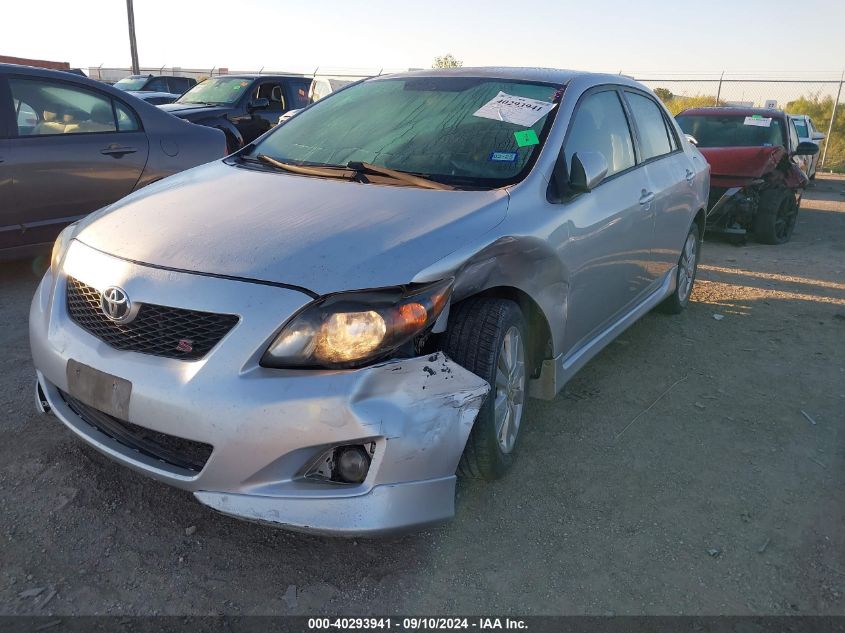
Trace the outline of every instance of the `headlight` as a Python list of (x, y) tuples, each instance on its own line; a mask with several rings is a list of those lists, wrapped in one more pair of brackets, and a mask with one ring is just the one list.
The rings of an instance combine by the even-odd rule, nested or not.
[(54, 278), (61, 268), (64, 258), (70, 243), (74, 236), (77, 228), (78, 221), (65, 227), (57, 238), (53, 246), (51, 257), (51, 271)]
[(341, 293), (320, 299), (303, 309), (284, 326), (262, 358), (261, 365), (282, 368), (320, 367), (333, 368), (358, 366), (385, 357), (402, 345), (434, 324), (447, 302), (452, 286), (452, 279), (405, 291), (401, 288)]

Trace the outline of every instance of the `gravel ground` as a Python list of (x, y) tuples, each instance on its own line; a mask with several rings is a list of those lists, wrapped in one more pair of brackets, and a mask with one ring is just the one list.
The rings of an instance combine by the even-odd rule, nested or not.
[(290, 613), (747, 614), (845, 614), (845, 500), (842, 493), (845, 453), (845, 181), (823, 177), (807, 192), (792, 243), (784, 246), (735, 246), (708, 238), (692, 305), (680, 318), (649, 314), (589, 364), (554, 402), (531, 401), (519, 461), (507, 478), (494, 483), (460, 482), (456, 520), (439, 528), (386, 540), (337, 540), (293, 534), (224, 517), (201, 506), (188, 494), (149, 480), (113, 463), (76, 440), (54, 417), (35, 415), (26, 321), (40, 261), (0, 265), (0, 499), (0, 614), (286, 614)]

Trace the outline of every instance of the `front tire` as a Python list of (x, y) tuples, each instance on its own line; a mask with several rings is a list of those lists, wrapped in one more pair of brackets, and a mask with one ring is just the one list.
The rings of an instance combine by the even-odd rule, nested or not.
[(696, 276), (701, 244), (699, 229), (697, 223), (693, 222), (684, 243), (678, 262), (675, 289), (673, 293), (658, 306), (660, 311), (669, 314), (679, 314), (685, 310), (689, 302), (694, 286)]
[(761, 194), (758, 208), (754, 221), (754, 231), (756, 239), (761, 243), (775, 245), (786, 243), (790, 240), (796, 223), (799, 207), (791, 190), (779, 188), (765, 191)]
[(453, 307), (446, 334), (445, 351), (457, 363), (488, 381), (491, 389), (476, 418), (458, 467), (458, 475), (487, 480), (499, 479), (512, 466), (517, 447), (527, 396), (528, 359), (527, 330), (521, 310), (515, 302), (503, 299), (479, 297), (468, 299)]

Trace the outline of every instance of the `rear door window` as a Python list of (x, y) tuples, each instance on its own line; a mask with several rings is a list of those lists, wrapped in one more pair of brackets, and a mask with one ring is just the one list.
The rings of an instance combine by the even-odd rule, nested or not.
[(648, 160), (668, 154), (673, 151), (671, 135), (661, 109), (652, 99), (638, 93), (624, 91), (639, 133), (639, 137), (642, 160)]
[(169, 92), (176, 94), (181, 94), (185, 92), (190, 88), (190, 84), (187, 78), (177, 77), (168, 77), (168, 83), (170, 87)]
[(162, 92), (168, 92), (169, 90), (167, 82), (167, 78), (163, 77), (159, 77), (151, 79), (144, 88), (145, 91)]
[(309, 104), (309, 90), (311, 85), (311, 81), (306, 79), (292, 79), (287, 81), (288, 93), (288, 104), (290, 109), (299, 109), (303, 108)]
[(590, 152), (599, 152), (605, 157), (608, 167), (606, 178), (634, 166), (635, 161), (631, 131), (618, 94), (614, 88), (588, 95), (579, 106), (571, 126), (564, 150), (565, 158), (567, 166), (571, 165), (572, 158), (575, 153)]

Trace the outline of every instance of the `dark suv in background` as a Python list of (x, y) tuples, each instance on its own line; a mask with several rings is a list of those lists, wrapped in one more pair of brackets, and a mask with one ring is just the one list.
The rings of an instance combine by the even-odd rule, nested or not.
[(163, 110), (188, 121), (222, 130), (226, 135), (228, 150), (232, 152), (251, 142), (275, 125), (281, 115), (288, 111), (305, 107), (309, 102), (310, 77), (293, 75), (226, 75), (208, 79), (192, 88), (173, 103), (159, 106)]
[(151, 74), (149, 75), (133, 75), (124, 78), (118, 81), (114, 84), (115, 87), (130, 92), (156, 92), (180, 95), (197, 85), (197, 81), (193, 78), (172, 76), (156, 76)]

